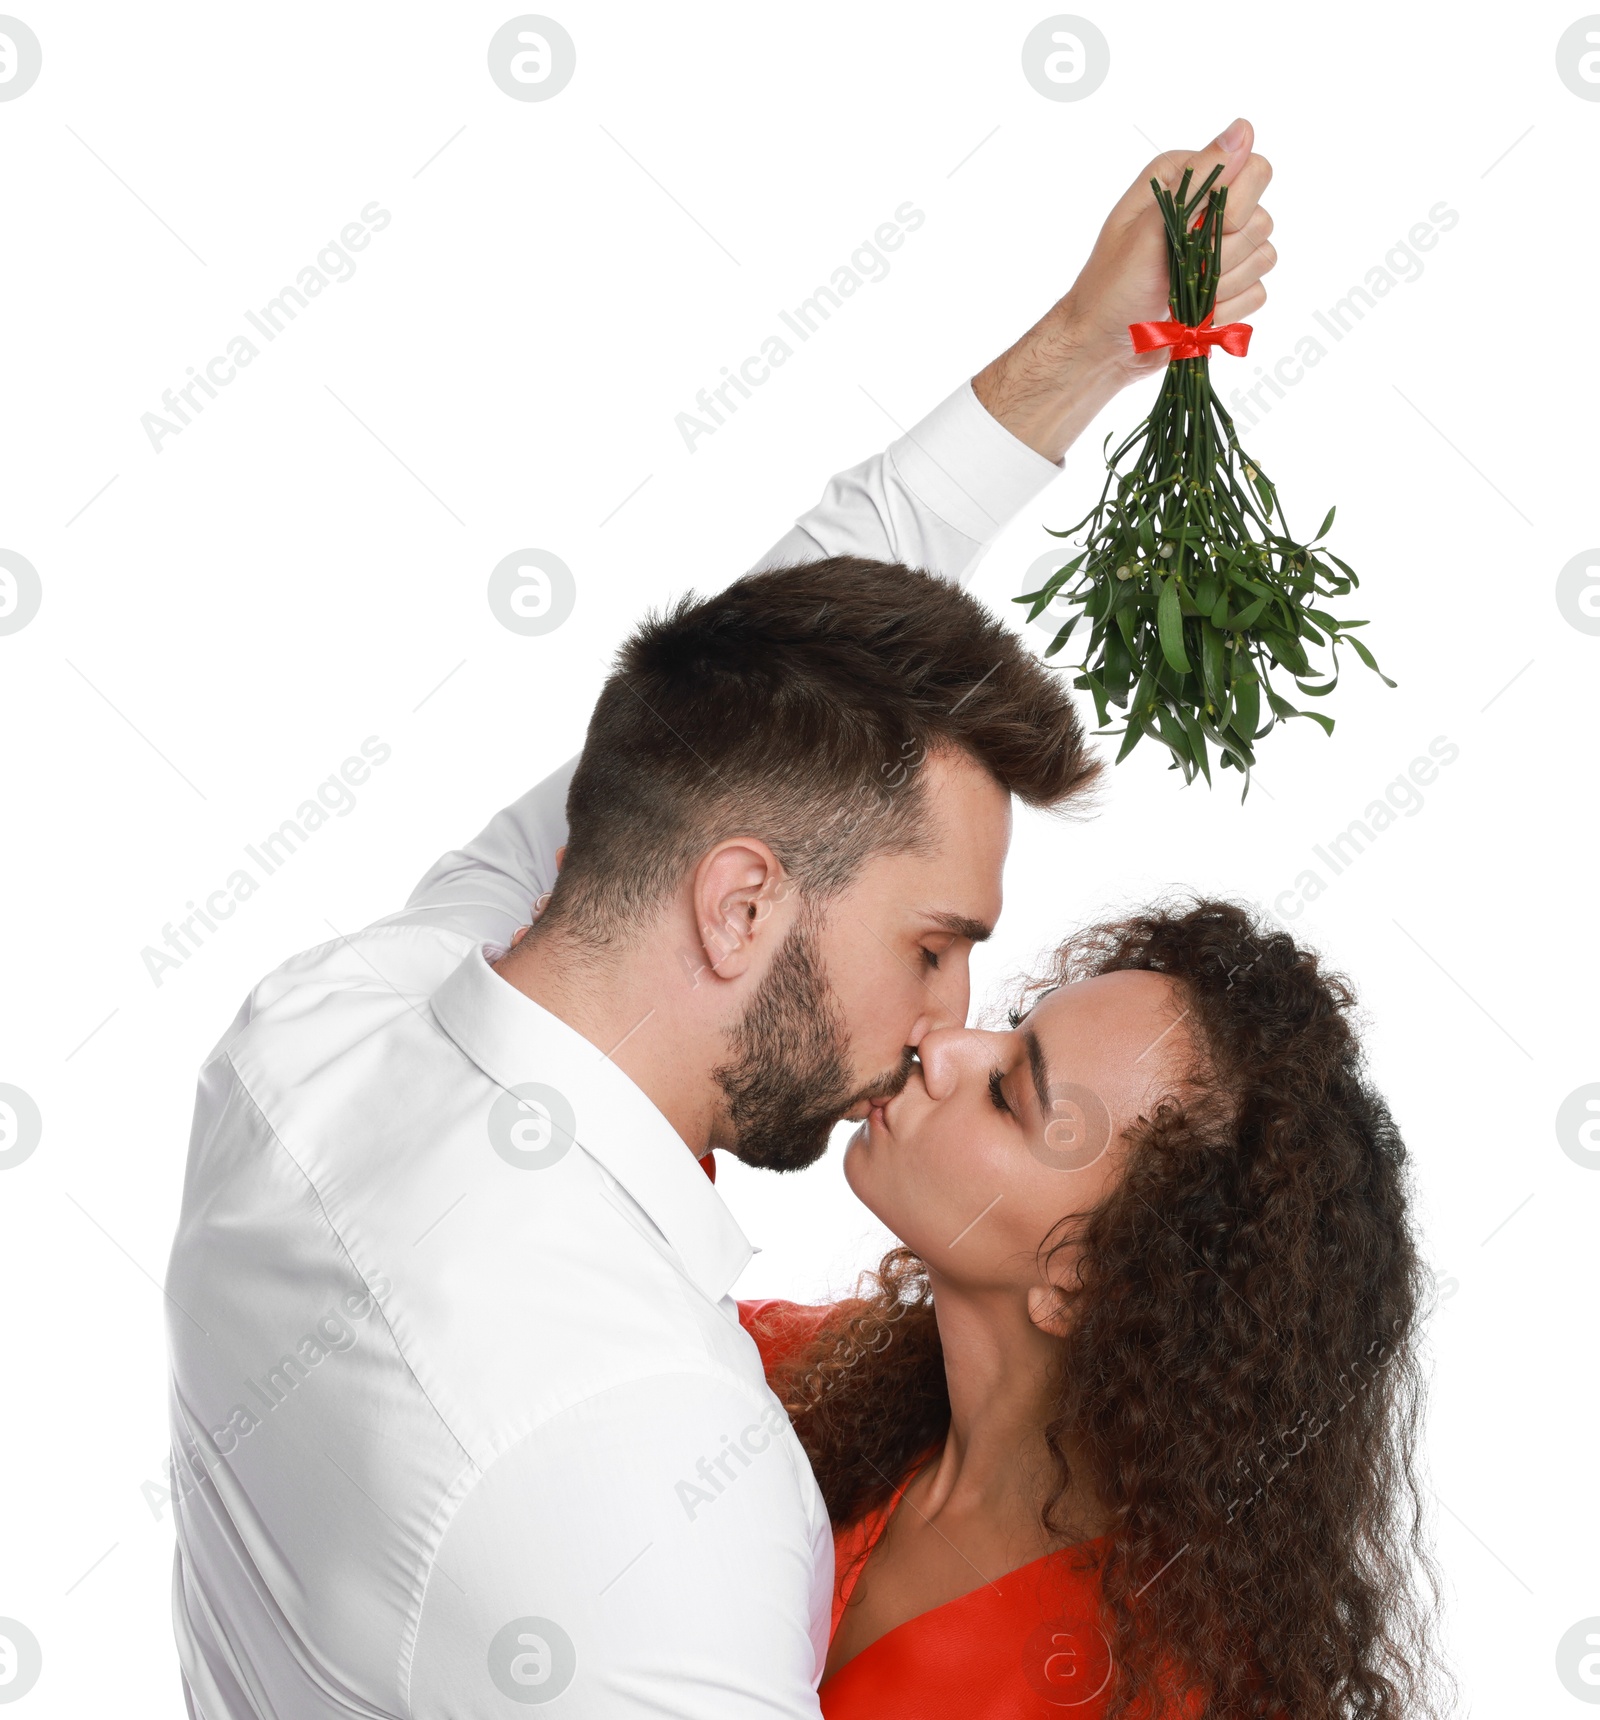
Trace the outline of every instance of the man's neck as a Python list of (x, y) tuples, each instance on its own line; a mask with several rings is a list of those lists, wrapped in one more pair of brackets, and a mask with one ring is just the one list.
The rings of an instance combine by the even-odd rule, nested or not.
[(694, 1025), (681, 1011), (663, 1007), (672, 979), (635, 950), (603, 952), (552, 931), (539, 935), (537, 928), (493, 965), (499, 976), (587, 1039), (652, 1101), (697, 1158), (711, 1149), (714, 1117), (713, 1048), (695, 1044)]

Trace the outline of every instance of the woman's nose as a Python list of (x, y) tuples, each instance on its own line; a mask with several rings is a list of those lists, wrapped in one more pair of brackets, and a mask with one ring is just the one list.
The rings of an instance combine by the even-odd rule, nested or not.
[(918, 1047), (925, 1087), (931, 1099), (940, 1100), (953, 1096), (965, 1076), (985, 1078), (1003, 1059), (1011, 1035), (964, 1028), (943, 1028), (926, 1033)]

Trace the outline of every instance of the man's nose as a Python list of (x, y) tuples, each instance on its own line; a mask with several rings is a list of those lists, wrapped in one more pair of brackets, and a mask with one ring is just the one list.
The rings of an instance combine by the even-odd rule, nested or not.
[(1001, 1062), (1008, 1035), (957, 1027), (934, 1030), (925, 1035), (918, 1049), (925, 1087), (931, 1098), (941, 1100), (954, 1095), (965, 1076), (985, 1078)]
[(914, 1024), (906, 1043), (919, 1052), (923, 1041), (930, 1033), (963, 1027), (970, 1001), (970, 982), (968, 978), (935, 974), (932, 985), (925, 988), (923, 1012)]

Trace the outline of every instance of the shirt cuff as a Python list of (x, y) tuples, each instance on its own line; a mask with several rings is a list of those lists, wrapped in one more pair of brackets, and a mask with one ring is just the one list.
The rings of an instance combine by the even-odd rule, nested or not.
[(1027, 445), (998, 422), (978, 400), (968, 379), (887, 449), (888, 457), (896, 473), (926, 508), (967, 537), (987, 544), (1064, 469)]

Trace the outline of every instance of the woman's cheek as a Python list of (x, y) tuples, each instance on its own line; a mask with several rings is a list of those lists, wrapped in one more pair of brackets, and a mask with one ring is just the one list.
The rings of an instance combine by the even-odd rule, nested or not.
[(968, 1117), (944, 1131), (927, 1159), (928, 1180), (938, 1188), (945, 1213), (959, 1221), (957, 1227), (1012, 1187), (1011, 1168), (985, 1119)]

